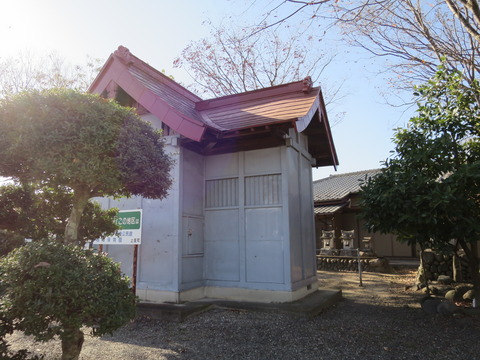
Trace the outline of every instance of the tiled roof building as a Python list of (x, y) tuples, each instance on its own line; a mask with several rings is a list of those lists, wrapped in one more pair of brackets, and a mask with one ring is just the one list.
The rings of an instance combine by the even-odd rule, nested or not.
[(409, 257), (415, 255), (415, 250), (409, 246), (396, 241), (396, 236), (392, 234), (369, 233), (365, 227), (364, 222), (359, 215), (361, 211), (359, 200), (359, 194), (361, 189), (361, 185), (366, 179), (375, 177), (382, 169), (374, 169), (334, 175), (313, 182), (314, 209), (316, 225), (317, 243), (317, 250), (322, 247), (321, 235), (323, 230), (334, 230), (335, 234), (335, 244), (336, 248), (341, 248), (341, 242), (339, 238), (342, 230), (347, 231), (354, 231), (354, 248), (358, 247), (362, 248), (362, 241), (367, 238), (372, 239), (372, 246), (376, 254), (380, 256), (396, 256)]
[(313, 182), (313, 188), (315, 208), (315, 214), (330, 214), (349, 204), (351, 194), (359, 194), (361, 183), (367, 179), (374, 176), (381, 171), (378, 169), (374, 169), (334, 175)]

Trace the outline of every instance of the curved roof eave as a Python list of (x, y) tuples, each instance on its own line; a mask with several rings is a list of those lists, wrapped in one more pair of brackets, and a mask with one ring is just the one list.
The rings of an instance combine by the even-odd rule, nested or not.
[(295, 124), (296, 129), (298, 133), (300, 133), (304, 131), (309, 125), (313, 118), (315, 114), (320, 108), (321, 101), (320, 100), (321, 92), (319, 88), (317, 94), (317, 95), (312, 105), (307, 113), (303, 116), (296, 119)]
[[(328, 148), (330, 153), (331, 163), (330, 165), (334, 166), (335, 170), (338, 164), (339, 164), (338, 157), (333, 140), (333, 137), (331, 131), (322, 92), (320, 88), (318, 88), (316, 97), (312, 105), (307, 113), (303, 116), (296, 119), (295, 124), (296, 131), (299, 133), (303, 132), (308, 133), (307, 129), (320, 125), (312, 123), (316, 117), (318, 111), (318, 120), (324, 130), (326, 139), (325, 139), (328, 143)], [(313, 141), (312, 140), (309, 135), (309, 142)]]

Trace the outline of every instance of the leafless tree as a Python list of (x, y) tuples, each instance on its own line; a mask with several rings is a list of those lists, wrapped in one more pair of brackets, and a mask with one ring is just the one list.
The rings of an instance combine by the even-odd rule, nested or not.
[(0, 97), (10, 93), (15, 93), (30, 89), (41, 89), (58, 87), (61, 88), (71, 88), (79, 90), (86, 90), (100, 69), (101, 63), (100, 59), (94, 59), (87, 57), (85, 65), (74, 65), (70, 64), (57, 54), (53, 53), (46, 55), (39, 55), (26, 51), (20, 53), (16, 56), (0, 59)]
[[(289, 21), (294, 16), (302, 16), (306, 22), (325, 22), (330, 25), (334, 24), (339, 26), (345, 39), (351, 43), (365, 49), (377, 57), (386, 59), (386, 63), (392, 85), (398, 88), (411, 88), (412, 84), (422, 82), (431, 77), (437, 66), (443, 59), (450, 68), (461, 70), (464, 74), (467, 83), (471, 83), (479, 74), (480, 12), (478, 0), (433, 0), (429, 1), (413, 0), (365, 0), (337, 1), (333, 0), (313, 1), (283, 0), (270, 10), (262, 20), (267, 22), (266, 28), (270, 28)], [(280, 9), (287, 10), (286, 15), (275, 18), (271, 16)]]
[(479, 4), (477, 0), (445, 0), (445, 2), (448, 6), (454, 15), (455, 15), (462, 25), (477, 42), (480, 43), (480, 9)]
[[(277, 32), (268, 30), (264, 32), (253, 34), (252, 30), (229, 30), (225, 27), (212, 29), (211, 36), (189, 44), (175, 61), (174, 65), (187, 70), (194, 81), (190, 88), (200, 95), (213, 96), (219, 96), (238, 93), (303, 79), (307, 76), (311, 76), (314, 83), (318, 82), (324, 70), (335, 56), (321, 51), (321, 45), (312, 37), (304, 40), (299, 33), (284, 39)], [(341, 81), (334, 87), (329, 86), (329, 94), (330, 100), (337, 96), (341, 85)]]

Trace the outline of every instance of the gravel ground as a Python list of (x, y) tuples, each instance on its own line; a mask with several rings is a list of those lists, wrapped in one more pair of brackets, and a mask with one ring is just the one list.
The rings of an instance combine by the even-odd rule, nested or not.
[[(363, 287), (359, 287), (358, 275), (350, 273), (319, 272), (321, 287), (342, 289), (344, 299), (335, 307), (312, 319), (301, 318), (293, 315), (278, 313), (215, 309), (193, 317), (182, 323), (140, 318), (122, 328), (111, 336), (106, 336), (99, 339), (87, 336), (82, 350), (81, 359), (140, 359), (144, 360), (205, 359), (410, 359), (480, 359), (480, 317), (463, 315), (449, 318), (427, 315), (422, 312), (419, 302), (422, 295), (405, 287), (413, 284), (414, 278), (412, 271), (403, 271), (402, 274), (363, 273)], [(47, 359), (59, 359), (61, 351), (59, 341), (53, 341), (47, 344), (37, 343), (17, 332), (10, 340), (13, 348), (27, 348), (35, 353), (47, 354)]]

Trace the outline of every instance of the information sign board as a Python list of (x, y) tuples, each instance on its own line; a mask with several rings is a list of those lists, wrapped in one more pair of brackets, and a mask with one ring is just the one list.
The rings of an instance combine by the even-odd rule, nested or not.
[(103, 239), (98, 239), (94, 240), (93, 244), (100, 245), (137, 245), (141, 243), (142, 217), (142, 210), (141, 209), (137, 210), (125, 210), (119, 211), (118, 215), (115, 219), (115, 221), (120, 227), (116, 234), (107, 237)]

